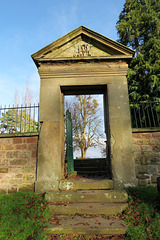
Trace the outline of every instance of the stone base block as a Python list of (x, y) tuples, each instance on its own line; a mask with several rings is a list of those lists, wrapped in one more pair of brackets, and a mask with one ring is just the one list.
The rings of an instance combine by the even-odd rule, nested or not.
[(59, 190), (59, 181), (55, 181), (57, 180), (53, 181), (36, 181), (35, 184), (35, 192), (40, 193), (44, 193), (50, 191), (55, 191)]
[(81, 181), (81, 179), (79, 180), (72, 179), (66, 180), (61, 180), (60, 182), (59, 189), (62, 190), (83, 190), (88, 189), (92, 190), (103, 189), (113, 189), (113, 182), (112, 180), (104, 179), (106, 180), (87, 179), (83, 179), (83, 177)]
[(134, 187), (138, 185), (138, 179), (136, 178), (132, 179), (129, 180), (129, 179), (126, 181), (117, 180), (113, 180), (114, 185), (114, 189), (117, 190), (121, 190), (125, 188), (132, 187)]

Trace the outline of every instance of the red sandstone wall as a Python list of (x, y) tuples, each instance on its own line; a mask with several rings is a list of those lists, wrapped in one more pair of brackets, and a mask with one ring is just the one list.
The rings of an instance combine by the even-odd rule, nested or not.
[[(18, 137), (0, 138), (0, 192), (8, 193), (18, 191), (34, 191), (34, 183), (36, 179), (36, 168), (37, 152), (38, 136), (26, 136), (22, 137)], [(144, 133), (133, 133), (133, 143), (135, 163), (136, 167), (135, 169), (137, 178), (140, 185), (154, 184), (156, 183), (156, 179), (160, 174), (160, 132), (148, 132)]]
[(141, 132), (137, 133), (133, 133), (133, 141), (134, 153), (136, 169), (135, 168), (137, 178), (138, 178), (139, 185), (156, 184), (156, 179), (160, 174), (160, 132), (146, 132), (140, 133)]
[(36, 177), (36, 166), (37, 150), (38, 136), (28, 136), (30, 137), (24, 136), (26, 137), (18, 137), (0, 138), (0, 192), (8, 193), (18, 191), (34, 191), (34, 184)]

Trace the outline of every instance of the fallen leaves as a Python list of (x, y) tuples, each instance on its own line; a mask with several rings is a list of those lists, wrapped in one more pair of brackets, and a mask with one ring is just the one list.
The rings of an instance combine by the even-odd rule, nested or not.
[(80, 223), (75, 223), (74, 226), (82, 225), (87, 226), (91, 225), (87, 222), (78, 222)]
[(51, 225), (52, 224), (57, 225), (61, 225), (61, 222), (60, 217), (58, 217), (54, 216), (56, 217), (52, 218), (49, 219)]
[(51, 202), (48, 204), (53, 205), (62, 205), (66, 206), (72, 203), (70, 202)]
[(116, 222), (110, 222), (110, 225), (112, 225)]
[(94, 207), (92, 205), (88, 204), (88, 207), (90, 208)]
[(53, 234), (50, 236), (50, 240), (63, 240), (61, 239), (69, 240), (74, 239), (87, 240), (85, 239), (94, 240), (107, 240), (112, 239), (117, 240), (121, 240), (125, 239), (125, 236), (121, 234), (122, 235), (99, 235), (89, 234), (85, 235), (73, 234)]
[(101, 222), (98, 220), (96, 220), (95, 224), (101, 225)]
[(54, 220), (50, 222), (50, 224), (61, 225), (61, 221), (59, 220)]

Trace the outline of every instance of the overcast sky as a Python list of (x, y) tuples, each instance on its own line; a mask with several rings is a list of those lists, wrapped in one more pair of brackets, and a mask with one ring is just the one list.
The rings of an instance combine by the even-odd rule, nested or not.
[(21, 98), (24, 93), (27, 80), (33, 96), (33, 101), (37, 101), (39, 94), (39, 90), (40, 82), (36, 67), (31, 58), (31, 55), (52, 42), (81, 25), (83, 25), (101, 34), (114, 40), (117, 40), (117, 32), (115, 26), (121, 11), (122, 11), (125, 0), (44, 0), (7, 0), (1, 1), (0, 8), (0, 51), (1, 55), (0, 60), (0, 105), (8, 105), (14, 103), (14, 98), (15, 90), (16, 88)]

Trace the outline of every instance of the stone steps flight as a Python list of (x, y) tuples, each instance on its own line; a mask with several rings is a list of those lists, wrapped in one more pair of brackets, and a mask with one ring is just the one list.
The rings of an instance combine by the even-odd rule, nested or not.
[(60, 190), (46, 193), (45, 198), (49, 203), (50, 208), (52, 215), (48, 226), (45, 230), (46, 234), (50, 235), (53, 234), (106, 234), (108, 235), (125, 234), (127, 228), (125, 223), (123, 221), (112, 215), (122, 212), (127, 206), (128, 194), (124, 191), (118, 191), (113, 189), (113, 180), (101, 179), (96, 180), (90, 179), (82, 178), (78, 180), (75, 179), (63, 180), (60, 183)]

